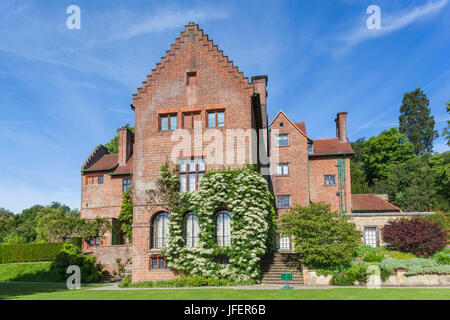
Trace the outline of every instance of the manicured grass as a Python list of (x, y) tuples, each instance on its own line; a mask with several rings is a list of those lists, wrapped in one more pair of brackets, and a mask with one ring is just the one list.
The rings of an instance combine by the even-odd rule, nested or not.
[(20, 263), (0, 264), (0, 281), (4, 282), (5, 281), (32, 282), (55, 282), (54, 278), (50, 271), (50, 266), (51, 262), (37, 262), (33, 263)]
[(67, 290), (63, 284), (34, 284), (18, 283), (16, 284), (0, 284), (0, 299), (61, 300), (398, 300), (428, 300), (432, 299), (445, 300), (450, 300), (450, 289), (446, 288), (442, 289), (374, 289), (356, 288), (300, 290), (245, 290), (223, 289), (177, 289), (169, 290), (165, 289), (147, 290), (119, 290), (97, 291), (87, 290), (100, 285), (90, 285), (79, 290)]

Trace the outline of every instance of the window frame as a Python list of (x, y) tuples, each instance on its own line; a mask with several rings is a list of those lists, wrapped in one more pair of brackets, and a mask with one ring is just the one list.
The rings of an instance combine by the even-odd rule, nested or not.
[[(215, 231), (215, 242), (219, 248), (231, 247), (232, 245), (232, 217), (231, 212), (225, 209), (218, 211), (215, 215), (214, 221)], [(222, 235), (220, 236), (218, 235), (219, 231), (218, 224), (219, 217), (223, 215), (228, 217), (229, 225), (228, 229), (229, 231), (229, 235), (225, 234), (226, 226), (226, 221), (224, 218), (222, 221)], [(219, 239), (221, 238), (222, 240), (222, 245), (219, 244)], [(226, 244), (226, 243), (229, 238), (229, 244)]]
[[(158, 127), (160, 132), (163, 132), (174, 131), (178, 129), (178, 113), (168, 113), (166, 114), (159, 114), (159, 122)], [(167, 130), (163, 130), (162, 125), (162, 120), (163, 118), (167, 118)], [(173, 130), (172, 128), (171, 123), (171, 118), (176, 118), (176, 126)]]
[(369, 231), (369, 229), (375, 230), (375, 248), (378, 248), (380, 245), (379, 229), (378, 226), (364, 226), (363, 229), (363, 236), (364, 244), (370, 246), (371, 246), (370, 244), (366, 242), (366, 231)]
[(104, 177), (105, 176), (102, 175), (98, 176), (98, 184), (99, 184), (103, 185), (104, 183)]
[[(162, 211), (155, 215), (153, 219), (152, 218), (151, 229), (151, 249), (159, 249), (159, 250), (167, 248), (167, 236), (169, 233), (169, 228), (168, 223), (169, 225), (170, 216), (168, 212), (164, 211)], [(158, 246), (159, 241), (158, 232), (158, 228), (160, 221), (167, 222), (163, 224), (162, 228), (161, 243), (161, 247)]]
[[(277, 208), (280, 209), (286, 209), (291, 207), (291, 195), (278, 195), (276, 198), (277, 202), (276, 200)], [(282, 198), (280, 197), (287, 198), (288, 200), (288, 205), (286, 206), (280, 206), (279, 203), (279, 198)]]
[[(124, 192), (128, 191), (132, 184), (132, 178), (130, 177), (125, 177), (127, 178), (122, 178), (122, 193), (126, 193)], [(124, 182), (127, 181), (127, 183)]]
[[(281, 177), (283, 177), (290, 176), (290, 172), (289, 163), (278, 163), (277, 165), (276, 172), (276, 176)], [(281, 165), (281, 172), (279, 175), (278, 170), (278, 169)], [(287, 168), (287, 172), (286, 174), (284, 168)]]
[[(222, 128), (226, 127), (226, 114), (225, 109), (219, 109), (215, 110), (207, 110), (206, 115), (206, 128)], [(223, 113), (223, 125), (219, 126), (218, 125), (218, 115), (219, 113)], [(210, 126), (209, 120), (209, 116), (210, 114), (214, 114), (214, 126)]]
[[(290, 144), (289, 134), (288, 133), (284, 133), (282, 134), (278, 134), (276, 137), (276, 147), (288, 147)], [(282, 137), (286, 137), (286, 144), (281, 144), (279, 143), (283, 141)]]
[[(188, 212), (185, 216), (183, 220), (183, 235), (184, 243), (186, 247), (195, 247), (198, 245), (199, 241), (199, 226), (198, 215), (194, 212)], [(191, 235), (188, 240), (188, 235), (187, 224), (189, 219), (192, 219), (191, 226)]]
[[(178, 158), (178, 172), (180, 183), (180, 193), (193, 192), (198, 190), (199, 181), (203, 176), (206, 172), (206, 162), (205, 158), (195, 157), (188, 158)], [(195, 174), (195, 186), (194, 190), (190, 190), (191, 177)], [(181, 176), (185, 176), (185, 182), (186, 180), (185, 187), (186, 191), (183, 191), (182, 186), (183, 186), (181, 182), (182, 180)], [(185, 170), (181, 170), (181, 161), (186, 161)], [(191, 161), (195, 161), (195, 170), (191, 170)], [(200, 170), (200, 159), (202, 163), (203, 162), (204, 166), (203, 170)]]
[[(325, 174), (324, 177), (324, 186), (328, 187), (332, 186), (336, 186), (336, 175), (334, 174)], [(328, 184), (326, 183), (327, 179), (327, 177), (333, 177), (333, 179), (331, 179), (335, 182), (332, 184)]]

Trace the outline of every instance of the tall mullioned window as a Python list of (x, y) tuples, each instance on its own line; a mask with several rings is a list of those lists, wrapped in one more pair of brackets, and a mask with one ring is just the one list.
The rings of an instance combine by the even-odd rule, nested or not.
[(216, 215), (215, 221), (216, 231), (216, 242), (219, 247), (222, 247), (231, 246), (231, 217), (230, 212), (226, 210), (221, 210), (223, 211), (219, 211)]
[(206, 171), (206, 164), (205, 159), (201, 158), (196, 158), (192, 159), (179, 159), (179, 170), (180, 188), (180, 192), (184, 193), (185, 192), (190, 192), (198, 190), (198, 181), (202, 178)]
[(193, 212), (190, 212), (185, 216), (184, 221), (184, 233), (185, 245), (188, 247), (193, 247), (198, 245), (199, 237), (199, 228), (198, 219), (197, 215)]
[(169, 232), (169, 214), (166, 212), (161, 212), (153, 219), (152, 228), (152, 248), (157, 249), (162, 249), (167, 247), (167, 239)]

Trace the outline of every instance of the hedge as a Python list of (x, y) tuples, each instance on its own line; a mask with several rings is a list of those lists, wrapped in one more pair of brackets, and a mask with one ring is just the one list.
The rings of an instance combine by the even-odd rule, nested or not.
[(0, 264), (6, 263), (27, 262), (52, 261), (62, 249), (64, 244), (65, 243), (62, 242), (58, 243), (33, 243), (27, 244), (5, 245), (0, 245)]

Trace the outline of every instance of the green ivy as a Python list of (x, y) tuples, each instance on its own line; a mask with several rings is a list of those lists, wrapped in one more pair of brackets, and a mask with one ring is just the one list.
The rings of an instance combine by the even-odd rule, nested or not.
[[(253, 280), (258, 281), (260, 277), (260, 257), (273, 248), (274, 220), (273, 196), (269, 190), (267, 182), (253, 167), (249, 166), (241, 169), (229, 170), (223, 169), (207, 173), (199, 182), (198, 191), (174, 195), (179, 184), (172, 183), (171, 191), (173, 198), (180, 201), (170, 201), (171, 218), (170, 216), (168, 247), (164, 252), (167, 261), (173, 270), (183, 275), (227, 279), (242, 283)], [(215, 227), (214, 218), (216, 213), (224, 209), (228, 210), (232, 216), (231, 228), (232, 246), (220, 248), (215, 241)], [(199, 244), (194, 247), (185, 247), (183, 233), (183, 227), (184, 215), (190, 212), (195, 212), (198, 218), (199, 228)], [(170, 172), (165, 166), (162, 170), (167, 182), (174, 181), (173, 175), (177, 172)], [(229, 265), (221, 265), (215, 261), (218, 255), (228, 256)]]

